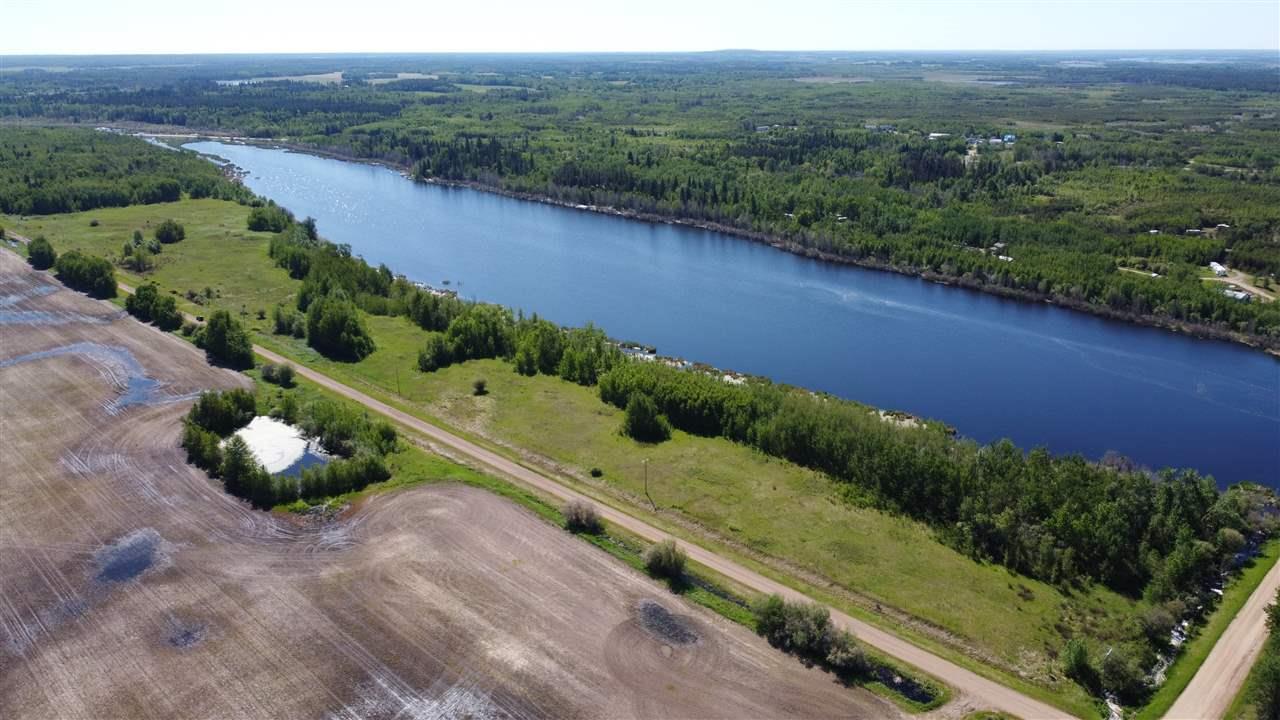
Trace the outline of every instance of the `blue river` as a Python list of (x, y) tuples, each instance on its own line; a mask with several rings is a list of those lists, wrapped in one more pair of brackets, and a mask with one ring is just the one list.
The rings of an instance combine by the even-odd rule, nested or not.
[(1079, 453), (1095, 459), (1112, 450), (1150, 467), (1190, 467), (1213, 475), (1223, 485), (1244, 480), (1280, 483), (1280, 361), (1255, 350), (1107, 320), (1042, 304), (1011, 301), (895, 274), (814, 261), (725, 234), (671, 225), (653, 224), (464, 189), (416, 183), (387, 168), (252, 146), (202, 141), (184, 147), (229, 160), (246, 172), (245, 185), (302, 216), (314, 216), (324, 237), (346, 244), (369, 261), (438, 287), (447, 282), (464, 297), (509, 305), (569, 326), (594, 322), (616, 338), (656, 345), (660, 352), (945, 421), (966, 436), (985, 442), (1007, 437), (1024, 447), (1044, 446), (1056, 453)]

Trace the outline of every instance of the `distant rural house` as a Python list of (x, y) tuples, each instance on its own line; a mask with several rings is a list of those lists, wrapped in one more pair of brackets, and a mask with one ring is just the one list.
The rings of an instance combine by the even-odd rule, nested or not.
[(1016, 135), (1012, 134), (1005, 134), (1001, 140), (1005, 143), (1012, 143), (1016, 142)]
[(1216, 262), (1210, 262), (1209, 267), (1217, 277), (1223, 277), (1227, 276), (1228, 272), (1224, 266)]
[(1185, 234), (1189, 234), (1194, 235), (1202, 234), (1202, 230), (1198, 228), (1190, 228), (1185, 231)]
[(1240, 290), (1229, 289), (1224, 289), (1223, 294), (1232, 299), (1242, 302), (1250, 302), (1253, 296), (1248, 292)]
[(945, 138), (950, 137), (950, 133), (934, 132), (928, 134), (928, 140), (933, 140)]
[(1231, 225), (1224, 223), (1218, 223), (1216, 226), (1217, 229), (1230, 229)]
[(1160, 234), (1160, 230), (1156, 229), (1151, 229), (1147, 232), (1149, 232), (1149, 234), (1154, 235)]

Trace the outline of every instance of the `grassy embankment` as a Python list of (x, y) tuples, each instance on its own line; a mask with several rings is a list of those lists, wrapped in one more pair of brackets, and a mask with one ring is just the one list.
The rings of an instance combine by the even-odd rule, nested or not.
[(1273, 539), (1264, 546), (1261, 556), (1257, 558), (1225, 587), (1223, 596), (1214, 611), (1195, 637), (1190, 640), (1167, 674), (1166, 681), (1153, 696), (1146, 706), (1134, 716), (1134, 720), (1156, 720), (1162, 717), (1189, 683), (1205, 660), (1222, 634), (1236, 616), (1265, 576), (1280, 558), (1280, 540)]
[[(526, 463), (560, 470), (598, 500), (624, 508), (682, 536), (693, 537), (737, 560), (867, 620), (891, 628), (973, 670), (1080, 715), (1096, 714), (1094, 703), (1077, 686), (1059, 677), (1054, 656), (1065, 632), (1083, 634), (1103, 643), (1130, 635), (1143, 604), (1097, 587), (1069, 594), (995, 566), (976, 563), (938, 543), (925, 525), (879, 512), (843, 498), (842, 487), (824, 476), (722, 440), (676, 433), (672, 441), (655, 446), (639, 445), (616, 434), (621, 414), (599, 401), (594, 391), (548, 377), (522, 378), (503, 361), (474, 361), (427, 375), (417, 372), (414, 361), (424, 333), (401, 318), (368, 318), (380, 349), (359, 364), (326, 361), (301, 342), (265, 334), (267, 323), (255, 314), (287, 300), (298, 285), (266, 259), (267, 234), (244, 231), (245, 207), (214, 201), (186, 201), (178, 204), (102, 210), (72, 215), (3, 220), (3, 225), (25, 235), (47, 234), (59, 251), (76, 248), (114, 257), (133, 230), (172, 216), (187, 225), (187, 240), (165, 248), (148, 278), (179, 294), (209, 286), (218, 292), (204, 305), (230, 308), (261, 332), (255, 340), (421, 417), (437, 420)], [(474, 398), (469, 384), (480, 375), (489, 381), (489, 395)], [(645, 458), (650, 492), (662, 511), (649, 513), (644, 494)], [(121, 279), (136, 285), (140, 277), (121, 271)], [(184, 299), (179, 304), (195, 314), (203, 310)], [(604, 472), (598, 480), (587, 474), (594, 467)]]

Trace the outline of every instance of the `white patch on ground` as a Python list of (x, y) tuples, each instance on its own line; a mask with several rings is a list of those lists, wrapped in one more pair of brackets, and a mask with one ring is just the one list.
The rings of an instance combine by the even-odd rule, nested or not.
[(482, 643), (489, 658), (502, 663), (513, 670), (520, 671), (525, 669), (530, 663), (521, 644), (514, 642), (496, 642), (487, 640)]
[(386, 679), (378, 678), (357, 688), (357, 697), (354, 702), (346, 704), (342, 711), (328, 713), (329, 720), (366, 720), (372, 718), (404, 718), (408, 720), (453, 720), (463, 718), (471, 720), (504, 720), (514, 716), (498, 706), (479, 688), (463, 686), (448, 687), (439, 692), (437, 688), (425, 693), (403, 688), (394, 688)]
[(257, 460), (272, 474), (286, 470), (300, 460), (307, 451), (308, 441), (298, 428), (266, 416), (257, 416), (244, 428), (238, 430), (235, 434), (244, 440)]

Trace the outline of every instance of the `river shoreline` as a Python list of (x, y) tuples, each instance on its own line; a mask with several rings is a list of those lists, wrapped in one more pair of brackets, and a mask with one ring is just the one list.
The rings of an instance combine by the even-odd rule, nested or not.
[(1112, 321), (1154, 328), (1205, 340), (1223, 341), (1248, 346), (1280, 360), (1280, 339), (1269, 341), (1264, 338), (1218, 327), (1151, 315), (1137, 315), (1078, 300), (1016, 288), (1008, 288), (958, 276), (947, 275), (920, 268), (895, 265), (869, 258), (853, 258), (822, 251), (770, 234), (719, 223), (604, 206), (579, 204), (557, 199), (543, 194), (517, 191), (482, 182), (436, 178), (414, 178), (408, 166), (390, 160), (355, 156), (338, 148), (323, 147), (287, 139), (253, 138), (216, 131), (199, 131), (173, 132), (174, 128), (146, 130), (131, 127), (116, 126), (108, 128), (160, 138), (204, 139), (275, 148), (321, 157), (388, 168), (413, 181), (446, 187), (466, 188), (510, 198), (650, 223), (680, 226), (720, 233), (761, 244), (796, 255), (829, 263), (889, 272), (957, 288), (1027, 303), (1042, 303), (1088, 314)]
[(848, 257), (825, 252), (769, 234), (717, 223), (611, 207), (572, 203), (541, 194), (516, 191), (477, 181), (463, 181), (438, 178), (414, 178), (407, 167), (391, 161), (358, 157), (338, 150), (284, 140), (257, 140), (236, 138), (236, 142), (260, 145), (273, 145), (287, 150), (340, 160), (382, 166), (397, 172), (414, 181), (449, 187), (458, 187), (585, 212), (591, 212), (651, 223), (674, 225), (716, 232), (767, 245), (791, 254), (831, 263), (889, 272), (1007, 299), (1030, 303), (1042, 303), (1089, 314), (1109, 320), (1164, 330), (1201, 339), (1223, 341), (1244, 345), (1280, 359), (1280, 339), (1269, 343), (1263, 338), (1217, 327), (1148, 315), (1135, 315), (1090, 303), (1016, 288), (1008, 288), (917, 268), (900, 266), (871, 259)]

